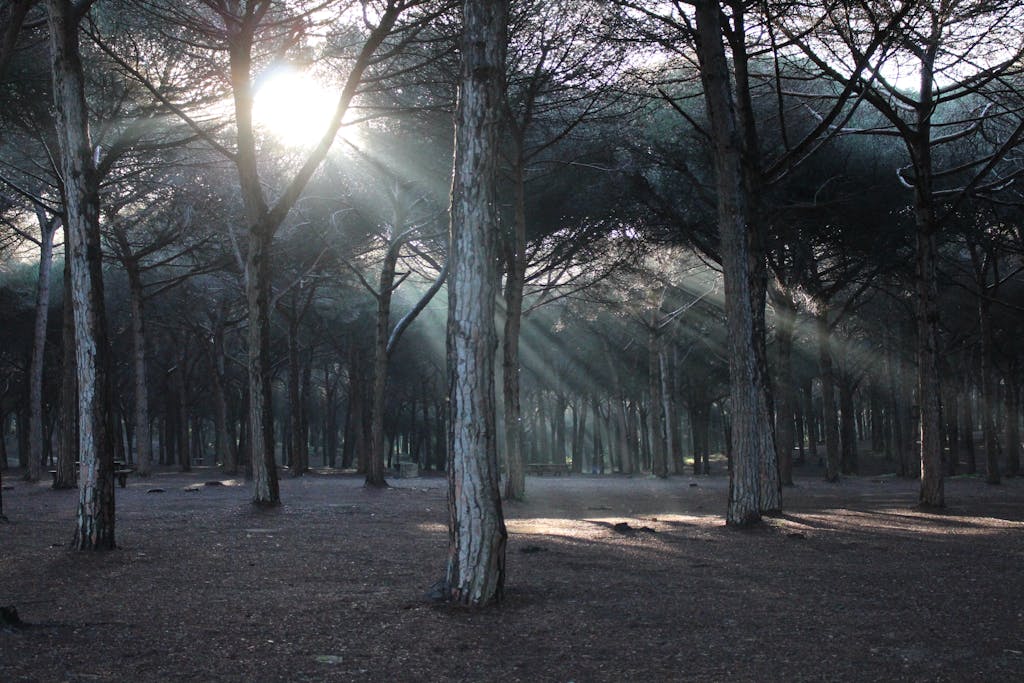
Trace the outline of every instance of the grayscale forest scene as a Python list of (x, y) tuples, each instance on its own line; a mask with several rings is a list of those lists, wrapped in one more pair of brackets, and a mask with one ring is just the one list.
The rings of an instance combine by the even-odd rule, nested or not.
[(1024, 5), (1018, 0), (0, 0), (0, 681), (1024, 681), (1024, 473), (1020, 473), (1024, 340)]

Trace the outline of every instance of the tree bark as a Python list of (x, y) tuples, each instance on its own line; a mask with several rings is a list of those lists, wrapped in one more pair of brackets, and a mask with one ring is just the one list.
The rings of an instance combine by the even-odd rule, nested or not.
[[(396, 240), (389, 244), (381, 270), (377, 300), (376, 328), (373, 365), (373, 381), (371, 403), (371, 421), (370, 456), (364, 485), (374, 487), (386, 487), (384, 441), (384, 418), (388, 365), (388, 342), (390, 322), (390, 311), (397, 264), (402, 242)], [(395, 227), (401, 226), (401, 221), (395, 221)]]
[(137, 262), (128, 259), (125, 264), (129, 287), (129, 301), (130, 305), (133, 360), (134, 396), (134, 428), (136, 443), (136, 473), (142, 477), (149, 477), (152, 469), (152, 439), (150, 429), (150, 419), (148, 399), (148, 391), (143, 286)]
[(80, 550), (114, 549), (115, 511), (112, 443), (108, 375), (109, 371), (102, 275), (102, 255), (100, 241), (98, 181), (93, 148), (90, 140), (78, 30), (83, 14), (77, 4), (64, 0), (47, 0), (46, 4), (50, 41), (55, 108), (60, 152), (72, 279), (72, 303), (74, 312), (79, 422), (79, 502), (72, 546)]
[[(71, 289), (70, 258), (65, 257), (62, 314), (61, 404), (61, 421), (60, 444), (56, 467), (57, 473), (53, 486), (56, 489), (74, 488), (76, 484), (75, 464), (78, 459), (78, 428), (77, 379), (75, 341), (75, 329)], [(69, 244), (66, 225), (65, 227), (65, 244)]]
[(52, 263), (53, 239), (60, 222), (57, 217), (49, 218), (41, 208), (37, 208), (36, 212), (40, 230), (40, 258), (37, 284), (32, 354), (30, 365), (30, 417), (29, 440), (29, 460), (25, 475), (26, 480), (34, 482), (41, 478), (44, 454), (43, 403), (43, 389), (44, 367), (49, 309), (50, 277)]
[(736, 117), (721, 32), (722, 18), (718, 0), (699, 0), (695, 3), (696, 15), (697, 49), (714, 153), (718, 218), (724, 278), (730, 365), (732, 459), (730, 471), (729, 498), (726, 521), (731, 526), (742, 526), (757, 523), (761, 519), (763, 496), (770, 487), (762, 488), (766, 462), (775, 463), (774, 439), (763, 364), (759, 362), (758, 353), (756, 297), (751, 284), (750, 223), (741, 157), (742, 143), (736, 122)]
[(493, 372), (497, 338), (494, 323), (497, 276), (496, 267), (498, 226), (497, 173), (499, 119), (503, 100), (508, 8), (507, 0), (464, 0), (459, 97), (456, 115), (455, 157), (451, 212), (451, 270), (447, 340), (449, 392), (449, 549), (444, 591), (446, 600), (476, 607), (500, 601), (503, 594), (507, 533), (502, 512), (496, 442), (496, 413)]

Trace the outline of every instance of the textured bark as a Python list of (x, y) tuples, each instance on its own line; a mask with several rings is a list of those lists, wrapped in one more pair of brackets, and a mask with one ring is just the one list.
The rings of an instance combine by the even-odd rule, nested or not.
[(262, 506), (277, 506), (280, 502), (279, 484), (275, 454), (275, 438), (273, 424), (270, 345), (269, 294), (270, 283), (269, 250), (272, 239), (266, 230), (256, 230), (251, 233), (247, 262), (247, 295), (249, 316), (248, 353), (249, 398), (248, 415), (248, 450), (252, 476), (252, 503)]
[[(386, 487), (387, 483), (385, 478), (384, 419), (388, 365), (388, 344), (392, 296), (394, 291), (397, 262), (402, 244), (401, 240), (389, 244), (381, 269), (377, 299), (376, 329), (373, 362), (373, 382), (371, 400), (371, 425), (370, 456), (366, 475), (365, 484), (372, 487)], [(396, 227), (401, 225), (401, 221), (395, 220)]]
[(460, 82), (457, 114), (451, 216), (451, 269), (447, 342), (449, 393), (449, 546), (445, 585), (446, 600), (477, 607), (502, 600), (505, 577), (506, 531), (501, 504), (496, 439), (496, 413), (493, 369), (497, 342), (494, 320), (497, 277), (496, 267), (498, 227), (497, 170), (499, 120), (503, 99), (508, 1), (464, 0)]
[[(75, 464), (78, 459), (78, 443), (77, 376), (75, 354), (75, 330), (71, 291), (70, 258), (65, 258), (63, 284), (62, 330), (61, 387), (61, 418), (60, 441), (56, 467), (57, 473), (54, 483), (54, 489), (64, 489), (76, 487), (76, 473)], [(65, 226), (65, 244), (69, 243)]]
[(37, 481), (41, 478), (44, 453), (43, 404), (43, 381), (48, 317), (49, 313), (50, 274), (52, 265), (53, 237), (59, 225), (59, 219), (47, 217), (41, 208), (36, 209), (40, 230), (40, 258), (36, 292), (35, 315), (32, 352), (30, 364), (30, 397), (29, 459), (25, 479), (29, 481)]
[(961, 412), (961, 445), (966, 461), (966, 474), (976, 474), (976, 456), (974, 440), (974, 433), (975, 421), (973, 409), (973, 398), (974, 390), (971, 378), (972, 373), (968, 372), (964, 376), (963, 398)]
[(81, 550), (114, 549), (114, 489), (107, 350), (102, 274), (102, 254), (100, 244), (98, 185), (93, 148), (90, 140), (78, 30), (82, 16), (76, 4), (63, 0), (48, 0), (46, 4), (50, 41), (56, 119), (61, 160), (72, 282), (72, 303), (74, 312), (79, 423), (79, 499), (73, 547)]
[(763, 464), (775, 462), (774, 441), (764, 368), (758, 356), (756, 296), (751, 284), (750, 225), (748, 214), (748, 200), (741, 158), (742, 142), (738, 131), (721, 31), (721, 11), (717, 1), (700, 0), (696, 3), (697, 47), (714, 151), (718, 218), (725, 289), (730, 368), (732, 457), (731, 462), (727, 524), (741, 526), (759, 522), (762, 513), (763, 495), (771, 486), (762, 489), (762, 481), (768, 473)]

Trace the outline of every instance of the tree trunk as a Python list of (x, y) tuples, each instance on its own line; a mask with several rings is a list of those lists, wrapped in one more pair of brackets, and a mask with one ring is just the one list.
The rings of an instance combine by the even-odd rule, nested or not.
[(308, 466), (304, 459), (305, 436), (302, 429), (301, 367), (299, 343), (299, 315), (289, 320), (288, 333), (288, 382), (291, 453), (291, 457), (289, 461), (291, 476), (295, 477), (302, 476), (306, 471)]
[(78, 29), (83, 15), (77, 5), (63, 0), (47, 0), (46, 5), (50, 39), (55, 108), (64, 190), (66, 220), (69, 239), (67, 251), (71, 260), (72, 302), (74, 312), (79, 424), (79, 499), (73, 547), (81, 550), (114, 549), (115, 512), (108, 353), (102, 275), (102, 254), (100, 240), (98, 183), (93, 150), (89, 135), (83, 71), (79, 48)]
[(250, 232), (250, 238), (246, 271), (246, 287), (249, 323), (248, 348), (249, 404), (248, 416), (249, 428), (248, 451), (253, 480), (252, 503), (261, 506), (275, 506), (280, 504), (279, 483), (276, 462), (272, 402), (272, 381), (270, 349), (269, 291), (270, 287), (269, 254), (272, 238), (267, 230), (255, 229)]
[(945, 413), (944, 422), (946, 434), (946, 475), (951, 476), (956, 476), (960, 457), (960, 438), (958, 421), (959, 417), (959, 398), (956, 388), (958, 378), (951, 371), (949, 381), (944, 383), (944, 400), (943, 405)]
[(504, 292), (505, 312), (503, 335), (503, 359), (502, 363), (505, 451), (509, 469), (505, 489), (505, 499), (520, 501), (525, 498), (525, 475), (520, 394), (520, 371), (519, 348), (526, 266), (525, 243), (526, 222), (523, 141), (521, 136), (517, 136), (514, 172), (514, 220), (512, 229), (506, 239), (506, 280)]
[[(66, 257), (64, 265), (64, 291), (62, 313), (61, 403), (61, 421), (60, 444), (56, 466), (57, 474), (53, 485), (55, 489), (64, 489), (76, 487), (76, 471), (75, 464), (78, 459), (78, 428), (77, 380), (74, 317), (72, 304), (70, 267), (71, 259)], [(65, 226), (65, 244), (69, 243)]]
[(751, 284), (750, 225), (741, 156), (742, 145), (737, 127), (727, 63), (721, 34), (721, 11), (718, 1), (699, 0), (696, 5), (697, 46), (714, 150), (718, 223), (720, 232), (729, 346), (733, 457), (730, 472), (729, 498), (726, 520), (728, 525), (741, 526), (759, 522), (762, 511), (762, 464), (769, 460), (774, 463), (774, 438), (763, 367), (758, 358), (756, 297)]
[(449, 422), (449, 547), (445, 586), (445, 599), (475, 607), (500, 601), (503, 594), (507, 533), (502, 512), (496, 442), (496, 417), (493, 368), (496, 345), (494, 317), (498, 280), (496, 271), (498, 224), (497, 178), (498, 138), (503, 97), (508, 1), (464, 0), (460, 84), (457, 110), (454, 174), (451, 211), (451, 272), (447, 342), (450, 417)]
[(968, 372), (964, 374), (964, 381), (961, 422), (962, 446), (966, 461), (966, 474), (976, 474), (976, 456), (974, 438), (974, 415), (972, 406), (974, 393), (971, 378), (972, 373)]
[(648, 333), (648, 394), (650, 407), (649, 414), (649, 437), (651, 446), (652, 466), (652, 474), (660, 478), (664, 478), (668, 476), (665, 433), (664, 404), (662, 394), (660, 341), (656, 329), (656, 311), (652, 316)]
[(991, 305), (989, 300), (983, 295), (978, 298), (979, 327), (981, 340), (981, 386), (982, 404), (981, 408), (987, 470), (987, 482), (991, 484), (999, 484), (1001, 479), (999, 467), (1000, 449), (996, 426), (995, 415), (997, 405), (994, 354), (994, 345), (991, 318)]
[(374, 487), (386, 487), (384, 457), (384, 418), (388, 365), (387, 345), (390, 322), (390, 311), (396, 268), (401, 246), (401, 242), (394, 242), (389, 245), (381, 270), (377, 302), (376, 332), (374, 349), (371, 418), (370, 456), (364, 485)]
[(815, 316), (818, 339), (820, 377), (822, 392), (822, 414), (824, 426), (826, 452), (825, 456), (826, 468), (825, 479), (829, 482), (839, 482), (840, 468), (840, 451), (838, 421), (835, 399), (835, 379), (831, 346), (831, 332), (828, 324), (826, 311), (819, 311)]
[(854, 391), (853, 382), (846, 373), (842, 373), (839, 382), (840, 426), (841, 459), (840, 466), (843, 474), (856, 474), (858, 470), (857, 456)]
[(1007, 411), (1006, 420), (1006, 469), (1005, 473), (1007, 477), (1015, 477), (1019, 474), (1021, 438), (1020, 429), (1020, 384), (1017, 378), (1017, 364), (1013, 362), (1007, 376), (1006, 407)]
[(821, 462), (818, 450), (819, 432), (818, 424), (813, 395), (813, 379), (806, 379), (801, 392), (804, 405), (804, 419), (806, 426), (809, 460), (820, 466)]
[(691, 399), (690, 406), (690, 419), (693, 447), (693, 475), (710, 474), (710, 404), (706, 399)]
[(174, 391), (177, 401), (175, 408), (177, 410), (176, 423), (177, 458), (180, 471), (185, 472), (191, 471), (191, 446), (189, 430), (189, 414), (187, 380), (187, 351), (183, 346), (180, 351), (177, 367), (174, 372)]
[(134, 389), (134, 428), (136, 443), (136, 473), (142, 477), (149, 477), (152, 469), (152, 440), (150, 430), (150, 420), (148, 400), (148, 391), (143, 287), (137, 263), (129, 260), (125, 265), (128, 278), (131, 319)]
[(792, 354), (796, 308), (791, 295), (787, 292), (773, 291), (773, 300), (776, 316), (776, 338), (777, 352), (775, 397), (777, 402), (775, 427), (777, 455), (781, 483), (785, 486), (793, 486), (794, 415), (795, 411), (794, 390), (792, 374)]
[(30, 365), (30, 417), (28, 466), (25, 475), (26, 480), (34, 482), (41, 478), (44, 453), (43, 404), (43, 389), (44, 367), (49, 309), (50, 275), (52, 263), (53, 238), (59, 223), (59, 218), (48, 218), (40, 207), (36, 211), (40, 229), (40, 258), (37, 285), (32, 353)]

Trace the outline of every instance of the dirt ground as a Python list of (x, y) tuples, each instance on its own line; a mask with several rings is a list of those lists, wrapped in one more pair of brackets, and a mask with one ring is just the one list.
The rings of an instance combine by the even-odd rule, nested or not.
[(430, 604), (423, 595), (442, 574), (447, 544), (444, 478), (395, 479), (386, 491), (368, 491), (354, 475), (320, 474), (282, 479), (282, 508), (268, 511), (251, 507), (247, 485), (211, 469), (188, 474), (161, 473), (118, 490), (118, 552), (82, 555), (68, 551), (77, 493), (24, 483), (5, 472), (4, 508), (10, 522), (0, 525), (0, 605), (14, 605), (24, 625), (0, 627), (0, 681), (685, 681), (1022, 681), (1024, 671), (1024, 478), (993, 487), (970, 477), (947, 480), (948, 509), (936, 515), (915, 510), (917, 483), (884, 476), (851, 478), (830, 486), (808, 471), (785, 495), (785, 516), (750, 531), (725, 528), (726, 478), (585, 476), (529, 478), (527, 503), (506, 506), (509, 532), (506, 600), (501, 607), (474, 612)]

